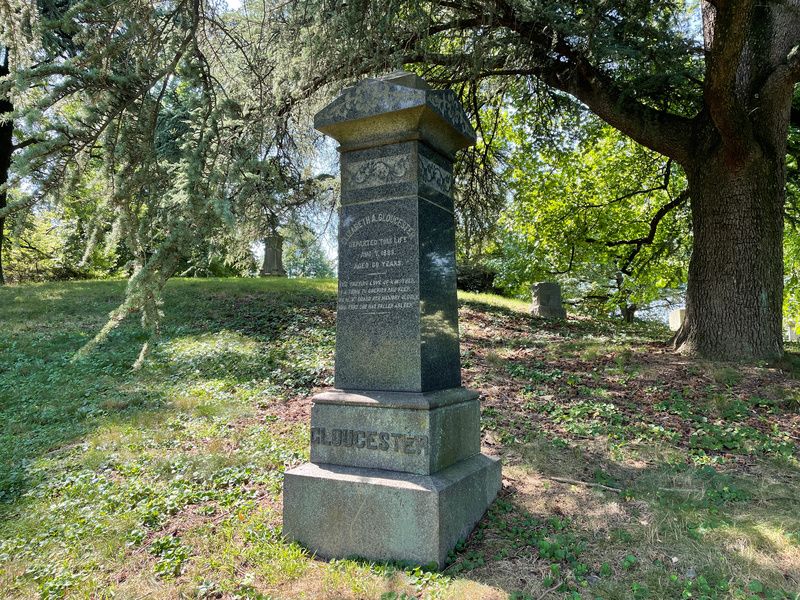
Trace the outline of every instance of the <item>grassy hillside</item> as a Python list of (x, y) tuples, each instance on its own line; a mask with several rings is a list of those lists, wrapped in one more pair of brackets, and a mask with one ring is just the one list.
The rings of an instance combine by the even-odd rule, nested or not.
[(321, 562), (280, 538), (282, 472), (307, 459), (309, 399), (314, 390), (332, 384), (336, 282), (260, 280), (176, 280), (167, 287), (163, 335), (140, 371), (130, 370), (144, 337), (133, 319), (90, 356), (76, 361), (73, 354), (96, 332), (123, 295), (124, 282), (90, 282), (20, 286), (0, 290), (0, 598), (519, 598), (799, 598), (800, 584), (800, 388), (791, 371), (797, 356), (789, 355), (781, 367), (740, 367), (691, 361), (670, 353), (663, 343), (669, 333), (659, 327), (573, 320), (555, 325), (528, 317), (524, 304), (489, 296), (463, 294), (461, 310), (462, 356), (465, 385), (482, 391), (484, 449), (504, 458), (504, 491), (472, 536), (457, 548), (451, 565), (442, 574), (351, 560)]

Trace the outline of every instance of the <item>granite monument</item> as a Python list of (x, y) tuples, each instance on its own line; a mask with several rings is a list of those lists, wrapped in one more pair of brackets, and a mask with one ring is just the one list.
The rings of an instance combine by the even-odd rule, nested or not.
[(539, 282), (532, 285), (532, 305), (531, 312), (533, 316), (551, 319), (566, 319), (566, 311), (562, 305), (560, 285), (555, 282)]
[(481, 454), (478, 393), (461, 387), (456, 286), (452, 164), (457, 151), (474, 143), (476, 135), (453, 92), (432, 90), (417, 76), (402, 72), (379, 79), (367, 79), (348, 89), (315, 116), (315, 127), (339, 142), (342, 181), (339, 239), (339, 278), (334, 389), (315, 395), (311, 413), (310, 462), (286, 473), (284, 489), (284, 534), (324, 558), (358, 557), (381, 561), (402, 561), (443, 566), (449, 551), (471, 531), (501, 487), (500, 462)]

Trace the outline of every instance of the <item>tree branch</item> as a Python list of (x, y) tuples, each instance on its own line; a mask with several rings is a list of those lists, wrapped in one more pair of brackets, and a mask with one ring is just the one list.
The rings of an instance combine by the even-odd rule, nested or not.
[(746, 108), (737, 98), (736, 81), (742, 54), (751, 24), (754, 0), (728, 0), (715, 6), (707, 2), (703, 3), (704, 26), (707, 31), (707, 50), (704, 95), (705, 103), (711, 117), (725, 144), (734, 152), (740, 152), (753, 135), (751, 123)]
[(689, 198), (689, 190), (685, 190), (671, 201), (660, 208), (651, 219), (648, 234), (645, 236), (629, 240), (622, 240), (603, 242), (606, 247), (615, 247), (625, 245), (637, 245), (639, 246), (652, 243), (656, 234), (657, 228), (660, 222), (668, 213), (682, 204)]
[(33, 138), (28, 138), (12, 146), (12, 152), (23, 149), (36, 143), (43, 141), (41, 139)]
[(532, 72), (547, 84), (573, 96), (585, 104), (603, 120), (641, 144), (683, 164), (687, 163), (691, 156), (690, 142), (693, 122), (685, 117), (654, 109), (638, 101), (625, 91), (606, 73), (594, 65), (581, 53), (574, 48), (563, 35), (554, 33), (546, 24), (524, 19), (506, 0), (495, 0), (500, 17), (499, 23), (522, 37), (533, 51), (536, 64), (532, 65)]
[[(761, 88), (761, 95), (769, 95), (782, 88), (790, 93), (793, 86), (800, 81), (800, 46), (795, 46), (790, 52), (784, 62), (776, 67), (767, 79)], [(791, 108), (790, 121), (792, 125), (800, 127), (800, 111), (793, 106)], [(800, 27), (800, 18), (797, 23)]]
[[(675, 198), (660, 208), (654, 215), (650, 221), (648, 233), (644, 236), (626, 240), (602, 241), (592, 238), (585, 238), (588, 243), (599, 243), (611, 248), (622, 246), (634, 246), (619, 268), (620, 272), (626, 275), (631, 275), (631, 265), (643, 247), (643, 246), (652, 244), (655, 238), (658, 227), (663, 218), (673, 210), (686, 202), (690, 198), (688, 189), (682, 192)], [(669, 181), (669, 174), (670, 170), (668, 165), (663, 186), (655, 189), (666, 189)]]
[(600, 208), (615, 204), (639, 195), (645, 195), (657, 191), (664, 190), (666, 186), (661, 185), (654, 187), (641, 190), (637, 190), (626, 193), (607, 202), (598, 204), (585, 204), (580, 206), (580, 208)]
[(567, 266), (564, 270), (554, 270), (548, 271), (549, 274), (554, 275), (560, 275), (567, 274), (571, 272), (574, 261), (575, 253), (575, 246), (576, 245), (572, 244), (571, 249), (569, 262)]

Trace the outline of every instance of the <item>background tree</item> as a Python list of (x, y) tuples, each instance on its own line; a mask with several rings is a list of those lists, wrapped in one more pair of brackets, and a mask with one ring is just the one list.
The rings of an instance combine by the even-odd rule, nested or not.
[(155, 335), (160, 318), (160, 290), (172, 274), (234, 265), (242, 256), (241, 247), (229, 246), (250, 205), (254, 205), (253, 182), (265, 174), (257, 166), (277, 160), (285, 172), (293, 145), (290, 115), (280, 112), (270, 79), (275, 62), (269, 59), (270, 30), (261, 26), (264, 16), (230, 19), (218, 3), (200, 0), (154, 3), (145, 0), (122, 3), (82, 0), (52, 20), (41, 20), (39, 39), (47, 39), (50, 31), (73, 31), (71, 41), (81, 51), (70, 54), (62, 53), (30, 65), (19, 64), (6, 83), (18, 132), (32, 142), (14, 156), (10, 186), (16, 196), (0, 215), (19, 214), (41, 204), (62, 205), (90, 166), (101, 160), (103, 188), (100, 201), (89, 208), (87, 257), (96, 244), (123, 245), (130, 277), (126, 298), (88, 349), (103, 340), (106, 334), (131, 313), (141, 313), (143, 326)]
[[(515, 84), (514, 101), (521, 107), (544, 95), (568, 94), (622, 133), (679, 164), (687, 176), (693, 227), (693, 246), (687, 288), (687, 318), (676, 340), (677, 348), (711, 357), (735, 359), (773, 358), (782, 354), (781, 309), (783, 294), (782, 242), (786, 144), (792, 92), (800, 76), (800, 13), (797, 0), (756, 3), (751, 0), (702, 1), (704, 45), (696, 40), (699, 31), (682, 1), (652, 3), (635, 0), (566, 3), (550, 0), (534, 3), (512, 0), (471, 1), (431, 0), (423, 2), (358, 0), (341, 3), (324, 0), (304, 0), (291, 33), (301, 37), (300, 45), (315, 49), (315, 73), (352, 76), (407, 64), (418, 65), (437, 80), (454, 83), (511, 78)], [(320, 88), (319, 75), (304, 79), (306, 90)], [(347, 65), (346, 73), (340, 68), (327, 69), (327, 65)]]
[(334, 278), (336, 274), (330, 261), (327, 257), (322, 247), (320, 235), (306, 225), (295, 224), (289, 228), (287, 242), (284, 247), (284, 256), (283, 260), (288, 276), (293, 277), (326, 278)]
[[(784, 293), (784, 314), (787, 320), (794, 323), (796, 329), (800, 324), (800, 128), (795, 128), (790, 131), (787, 147), (787, 174), (786, 197), (786, 228), (784, 238), (784, 279), (786, 283)], [(795, 94), (792, 109), (793, 116), (800, 116), (800, 89)]]
[[(6, 216), (2, 212), (7, 206), (7, 195), (6, 185), (8, 178), (12, 155), (14, 150), (13, 133), (13, 121), (9, 117), (14, 108), (7, 95), (0, 95), (0, 285), (5, 283), (3, 252), (6, 244), (5, 231)], [(10, 55), (9, 50), (5, 45), (0, 45), (0, 79), (7, 77), (10, 73)]]
[(84, 170), (80, 181), (63, 194), (59, 203), (45, 201), (38, 204), (33, 210), (15, 212), (10, 219), (11, 226), (7, 228), (6, 272), (10, 281), (78, 279), (100, 277), (118, 274), (127, 261), (124, 248), (117, 244), (112, 245), (92, 237), (98, 220), (97, 209), (103, 202), (106, 188), (100, 161), (96, 161)]
[(16, 211), (16, 207), (8, 207), (10, 172), (13, 154), (34, 143), (37, 139), (18, 135), (15, 141), (15, 112), (12, 75), (16, 70), (34, 63), (44, 64), (74, 56), (78, 49), (72, 38), (73, 28), (68, 26), (69, 21), (64, 17), (74, 0), (39, 0), (35, 2), (26, 2), (22, 0), (5, 0), (0, 3), (0, 285), (5, 283), (3, 252), (9, 245), (6, 235), (6, 227), (9, 215)]
[(335, 197), (329, 190), (325, 182), (329, 177), (311, 177), (309, 166), (301, 171), (302, 155), (296, 153), (289, 162), (278, 155), (258, 157), (265, 149), (254, 149), (251, 159), (240, 164), (239, 185), (234, 194), (236, 201), (233, 209), (237, 220), (237, 238), (248, 247), (255, 241), (263, 242), (264, 254), (259, 272), (260, 276), (287, 276), (287, 271), (283, 264), (285, 234), (301, 236), (304, 229), (303, 222), (307, 220), (308, 214), (318, 210), (330, 210)]
[(590, 115), (579, 114), (574, 118), (562, 120), (558, 127), (560, 140), (553, 133), (547, 143), (540, 142), (522, 127), (511, 127), (515, 150), (509, 159), (511, 199), (500, 220), (499, 246), (494, 261), (499, 272), (498, 283), (516, 295), (529, 296), (532, 282), (556, 279), (561, 282), (566, 296), (586, 311), (603, 314), (616, 313), (630, 322), (637, 310), (651, 305), (655, 300), (670, 300), (685, 281), (689, 258), (690, 226), (685, 178), (672, 161), (642, 147)]

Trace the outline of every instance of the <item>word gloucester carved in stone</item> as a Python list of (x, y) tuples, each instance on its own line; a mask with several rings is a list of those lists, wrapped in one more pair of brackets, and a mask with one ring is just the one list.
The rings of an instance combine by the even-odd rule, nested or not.
[(401, 452), (407, 454), (427, 454), (428, 436), (409, 435), (400, 433), (356, 430), (346, 429), (327, 429), (323, 427), (311, 427), (311, 445), (318, 444), (370, 450)]

